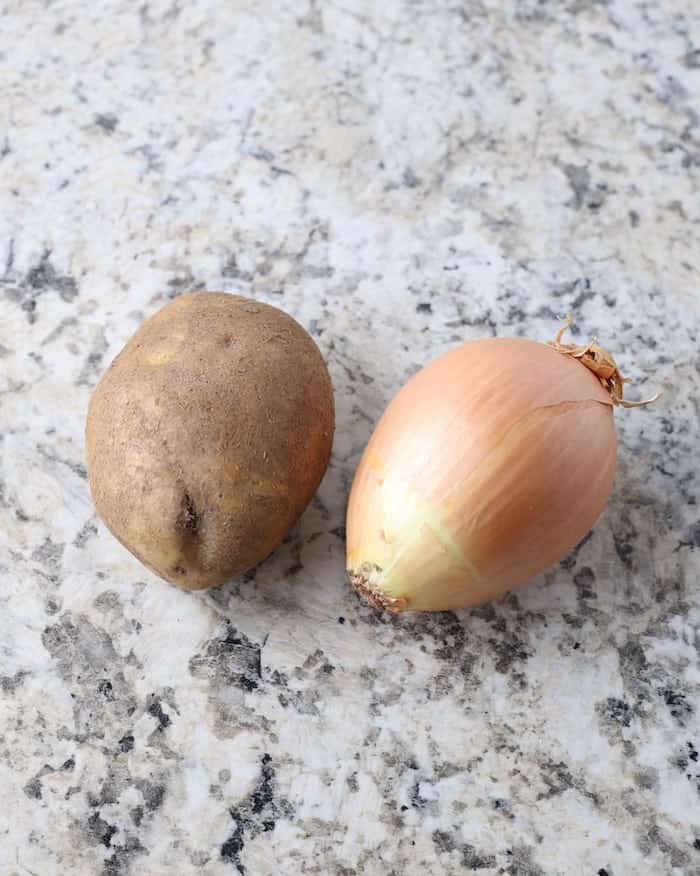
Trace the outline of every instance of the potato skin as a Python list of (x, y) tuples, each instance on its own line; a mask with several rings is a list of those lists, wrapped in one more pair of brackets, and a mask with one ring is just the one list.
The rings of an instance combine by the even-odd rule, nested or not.
[(260, 562), (278, 545), (306, 507), (318, 487), (329, 462), (334, 430), (333, 390), (326, 366), (314, 341), (298, 323), (277, 308), (243, 297), (213, 291), (182, 295), (158, 311), (138, 329), (103, 376), (90, 399), (86, 430), (87, 464), (93, 500), (106, 525), (121, 543), (153, 572), (184, 589), (195, 590), (217, 585)]

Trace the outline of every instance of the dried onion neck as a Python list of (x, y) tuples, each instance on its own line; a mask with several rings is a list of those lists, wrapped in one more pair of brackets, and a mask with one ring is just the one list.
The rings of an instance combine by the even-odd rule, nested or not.
[(565, 323), (557, 332), (553, 340), (546, 343), (558, 352), (576, 359), (596, 375), (603, 386), (608, 391), (614, 406), (619, 405), (628, 408), (644, 406), (654, 402), (660, 397), (661, 391), (649, 399), (638, 401), (628, 401), (623, 398), (624, 384), (632, 381), (628, 378), (623, 377), (617, 364), (612, 355), (598, 344), (596, 338), (584, 345), (579, 345), (572, 343), (562, 343), (561, 338), (573, 323), (572, 315), (568, 315)]

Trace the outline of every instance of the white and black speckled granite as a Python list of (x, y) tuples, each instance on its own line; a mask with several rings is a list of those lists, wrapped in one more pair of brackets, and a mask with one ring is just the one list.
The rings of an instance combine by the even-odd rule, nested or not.
[[(11, 0), (0, 9), (0, 801), (1, 874), (207, 874), (518, 874), (699, 874), (700, 868), (699, 330), (700, 320), (700, 10), (690, 0), (368, 0), (276, 2), (245, 0), (48, 2)], [(647, 394), (660, 385), (666, 394), (654, 408), (619, 412), (620, 463), (614, 496), (594, 532), (558, 567), (499, 604), (456, 614), (386, 617), (360, 604), (344, 582), (344, 505), (355, 464), (381, 409), (406, 378), (428, 359), (462, 340), (497, 333), (547, 339), (570, 309), (581, 337), (598, 333)], [(243, 292), (285, 308), (310, 329), (327, 357), (337, 392), (338, 425), (333, 462), (317, 498), (285, 545), (246, 579), (201, 597), (181, 593), (149, 575), (96, 521), (85, 479), (83, 429), (87, 401), (99, 375), (142, 319), (176, 294), (199, 287)]]

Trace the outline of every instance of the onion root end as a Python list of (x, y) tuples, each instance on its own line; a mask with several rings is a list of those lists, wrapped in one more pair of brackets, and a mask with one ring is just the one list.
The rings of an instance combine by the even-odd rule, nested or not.
[(348, 569), (348, 577), (351, 584), (360, 596), (373, 607), (377, 609), (397, 613), (406, 609), (408, 604), (405, 598), (392, 596), (382, 591), (378, 585), (382, 575), (382, 570), (374, 564), (365, 562), (357, 569)]

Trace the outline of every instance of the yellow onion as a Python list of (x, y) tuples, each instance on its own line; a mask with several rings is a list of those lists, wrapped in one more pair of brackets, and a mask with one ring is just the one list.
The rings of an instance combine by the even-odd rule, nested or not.
[(351, 584), (374, 605), (391, 611), (456, 609), (489, 601), (533, 576), (565, 556), (591, 528), (607, 502), (617, 466), (613, 405), (633, 406), (622, 399), (622, 379), (613, 358), (594, 343), (584, 346), (560, 343), (568, 323), (549, 345), (523, 339), (489, 339), (467, 343), (435, 360), (410, 379), (386, 409), (360, 461), (350, 496), (347, 521), (347, 566)]

